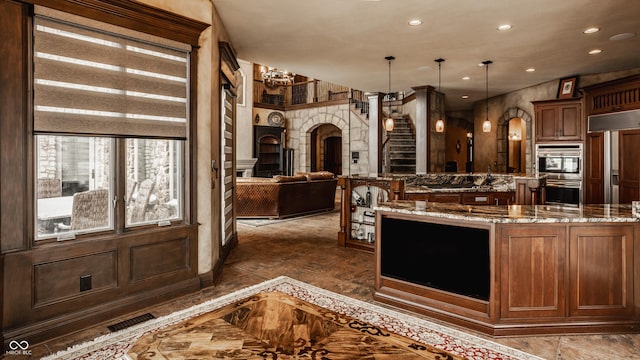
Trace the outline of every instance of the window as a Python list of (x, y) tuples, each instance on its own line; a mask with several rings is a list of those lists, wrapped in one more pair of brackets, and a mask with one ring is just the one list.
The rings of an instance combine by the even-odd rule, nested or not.
[(189, 45), (171, 43), (161, 38), (155, 43), (149, 34), (133, 38), (129, 30), (118, 33), (114, 26), (82, 20), (75, 24), (69, 14), (64, 21), (49, 17), (49, 10), (37, 7), (45, 15), (37, 14), (34, 21), (34, 99), (35, 171), (37, 178), (35, 189), (35, 231), (37, 240), (50, 238), (69, 239), (82, 234), (107, 231), (122, 231), (144, 225), (166, 226), (184, 218), (185, 179), (183, 175), (186, 158), (189, 100)]
[(36, 139), (36, 231), (36, 238), (45, 238), (54, 236), (64, 238), (75, 234), (113, 229), (114, 219), (114, 212), (109, 200), (113, 198), (113, 140), (108, 138), (90, 137), (38, 135)]
[(181, 180), (182, 166), (182, 147), (181, 142), (174, 140), (126, 139), (126, 187), (125, 206), (127, 226), (151, 223), (167, 224), (167, 221), (175, 220), (181, 218), (182, 184)]

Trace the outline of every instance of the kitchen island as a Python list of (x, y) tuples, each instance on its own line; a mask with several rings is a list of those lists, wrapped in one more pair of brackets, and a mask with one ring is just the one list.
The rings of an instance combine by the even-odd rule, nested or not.
[(567, 333), (638, 332), (640, 327), (640, 220), (632, 214), (630, 205), (597, 205), (574, 207), (538, 205), (478, 206), (403, 200), (380, 203), (376, 208), (376, 262), (375, 299), (412, 311), (421, 313), (495, 336), (502, 336)]

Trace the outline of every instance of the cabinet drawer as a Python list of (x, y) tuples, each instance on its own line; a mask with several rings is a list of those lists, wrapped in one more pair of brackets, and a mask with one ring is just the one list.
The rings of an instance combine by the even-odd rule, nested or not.
[(460, 194), (456, 193), (452, 194), (444, 194), (446, 193), (439, 194), (435, 194), (433, 193), (429, 195), (429, 201), (445, 203), (460, 203)]

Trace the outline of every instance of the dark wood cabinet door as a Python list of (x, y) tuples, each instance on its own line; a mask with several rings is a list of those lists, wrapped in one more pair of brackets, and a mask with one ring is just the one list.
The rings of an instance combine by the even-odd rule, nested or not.
[(559, 107), (559, 138), (563, 140), (578, 140), (582, 139), (581, 126), (581, 106), (579, 102), (565, 105)]
[(566, 242), (564, 226), (508, 226), (501, 229), (499, 242), (500, 284), (500, 310), (501, 318), (520, 318), (561, 317), (565, 316), (565, 262)]
[(546, 106), (539, 108), (536, 112), (536, 137), (538, 141), (552, 140), (556, 140), (558, 133), (557, 125), (558, 119), (557, 121), (558, 112), (556, 106)]
[(591, 133), (587, 134), (585, 145), (584, 170), (584, 203), (589, 204), (600, 204), (604, 203), (604, 133)]
[(634, 237), (633, 226), (588, 224), (570, 227), (569, 235), (569, 316), (573, 317), (586, 316), (633, 316), (634, 310), (634, 294), (633, 253)]
[(640, 130), (629, 130), (619, 132), (619, 203), (630, 203), (634, 201), (640, 200)]
[(536, 137), (536, 141), (579, 141), (583, 139), (582, 128), (582, 103), (580, 99), (572, 99), (568, 100), (550, 100), (542, 102), (534, 102), (535, 111)]
[(495, 205), (510, 205), (515, 203), (515, 192), (507, 192), (503, 193), (493, 193), (493, 198), (491, 202)]

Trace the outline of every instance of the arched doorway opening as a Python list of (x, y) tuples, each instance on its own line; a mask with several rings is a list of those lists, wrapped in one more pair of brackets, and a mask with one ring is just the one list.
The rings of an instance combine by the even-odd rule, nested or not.
[(311, 171), (329, 171), (337, 175), (342, 175), (342, 137), (341, 130), (336, 126), (332, 124), (322, 124), (311, 130), (310, 143), (310, 147), (309, 151), (311, 163)]
[(498, 151), (498, 165), (495, 172), (529, 174), (533, 173), (532, 153), (532, 148), (533, 142), (532, 137), (532, 118), (527, 112), (520, 108), (511, 108), (504, 112), (501, 120), (498, 125), (497, 133)]
[(522, 119), (516, 117), (509, 120), (508, 127), (508, 136), (507, 173), (526, 173), (526, 128), (523, 124)]

